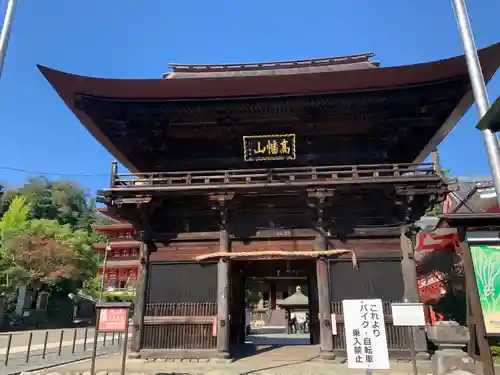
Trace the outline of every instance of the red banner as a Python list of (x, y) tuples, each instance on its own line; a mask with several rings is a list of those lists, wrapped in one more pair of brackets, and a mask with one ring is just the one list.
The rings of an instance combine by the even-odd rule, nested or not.
[(128, 308), (101, 308), (99, 314), (99, 320), (98, 331), (105, 332), (122, 332), (126, 331), (127, 326), (128, 322)]

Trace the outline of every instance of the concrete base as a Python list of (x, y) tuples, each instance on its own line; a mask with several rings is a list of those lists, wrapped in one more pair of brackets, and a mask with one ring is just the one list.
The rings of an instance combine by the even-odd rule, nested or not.
[(429, 361), (431, 358), (431, 354), (427, 352), (418, 352), (417, 351), (416, 356), (417, 361)]
[(128, 359), (140, 359), (141, 357), (141, 356), (140, 352), (139, 352), (132, 351), (128, 353)]
[(230, 353), (225, 351), (217, 351), (214, 357), (209, 360), (214, 361), (222, 361), (222, 363), (228, 363), (232, 361)]
[(335, 353), (328, 351), (320, 351), (319, 355), (319, 359), (326, 361), (333, 361), (337, 358), (336, 357)]
[(477, 374), (477, 368), (474, 362), (468, 355), (468, 354), (462, 351), (453, 349), (445, 349), (436, 351), (432, 359), (432, 366), (434, 375), (442, 375), (449, 374), (456, 371), (469, 373), (473, 374)]

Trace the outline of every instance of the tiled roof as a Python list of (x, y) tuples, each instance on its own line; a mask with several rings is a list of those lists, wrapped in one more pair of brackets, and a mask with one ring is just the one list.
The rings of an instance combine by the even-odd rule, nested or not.
[(491, 207), (496, 205), (496, 196), (493, 184), (490, 178), (485, 178), (477, 177), (479, 178), (465, 179), (459, 179), (458, 186), (458, 190), (451, 195), (451, 202), (450, 213), (468, 213), (475, 212), (473, 213), (487, 212)]
[(370, 58), (374, 57), (374, 53), (367, 53), (363, 54), (317, 59), (295, 60), (271, 62), (253, 63), (219, 64), (168, 64), (172, 71), (163, 75), (164, 79), (195, 78), (204, 78), (250, 76), (273, 75), (281, 75), (304, 74), (337, 71), (354, 70), (375, 68), (379, 67), (379, 63), (370, 61)]

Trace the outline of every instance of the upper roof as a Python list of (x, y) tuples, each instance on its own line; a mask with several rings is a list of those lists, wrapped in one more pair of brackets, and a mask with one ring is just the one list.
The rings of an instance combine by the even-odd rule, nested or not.
[[(174, 74), (182, 74), (185, 79), (108, 79), (79, 76), (40, 66), (40, 70), (67, 105), (100, 143), (131, 171), (158, 171), (173, 160), (166, 150), (180, 145), (189, 152), (196, 150), (192, 144), (188, 151), (180, 139), (207, 133), (207, 122), (200, 122), (199, 116), (208, 121), (223, 121), (208, 143), (215, 150), (222, 150), (218, 160), (230, 160), (238, 145), (224, 138), (232, 128), (224, 122), (225, 109), (234, 110), (233, 105), (240, 105), (241, 116), (251, 112), (255, 116), (266, 112), (272, 118), (286, 112), (277, 107), (273, 100), (301, 109), (307, 118), (309, 106), (316, 110), (322, 110), (327, 119), (321, 138), (310, 142), (336, 142), (339, 146), (347, 144), (344, 137), (342, 142), (331, 139), (330, 132), (355, 131), (353, 126), (340, 128), (343, 120), (329, 118), (332, 114), (352, 115), (349, 111), (380, 111), (371, 122), (362, 126), (373, 130), (382, 122), (385, 127), (381, 134), (371, 130), (371, 141), (384, 137), (392, 141), (385, 146), (392, 148), (383, 151), (393, 153), (396, 146), (405, 152), (404, 159), (395, 162), (422, 162), (450, 131), (473, 102), (465, 58), (461, 56), (439, 61), (405, 66), (373, 69), (376, 64), (368, 62), (370, 54), (331, 59), (273, 63), (252, 67), (253, 64), (203, 66), (173, 65)], [(500, 64), (500, 43), (478, 51), (486, 81), (493, 76)], [(414, 132), (407, 130), (419, 123), (421, 138), (417, 143)], [(173, 112), (178, 117), (175, 129), (167, 125)], [(169, 132), (177, 134), (168, 144), (164, 142)], [(387, 117), (388, 111), (398, 110), (396, 123), (393, 115)], [(306, 101), (296, 104), (297, 96), (305, 97)], [(391, 100), (378, 93), (391, 92)], [(335, 98), (327, 102), (322, 99), (325, 95)], [(143, 120), (153, 112), (156, 118)], [(411, 126), (406, 130), (404, 121), (409, 121)], [(236, 133), (231, 136), (237, 140), (241, 134)], [(354, 100), (364, 107), (353, 106)], [(134, 116), (132, 121), (126, 121), (127, 116)], [(405, 89), (405, 95), (401, 95), (399, 89)], [(209, 155), (209, 149), (199, 153)], [(193, 123), (200, 124), (201, 128), (193, 127)], [(177, 159), (183, 156), (176, 150)], [(217, 108), (220, 101), (226, 103)], [(426, 116), (428, 108), (433, 112)], [(214, 118), (206, 119), (208, 113)], [(292, 124), (287, 117), (285, 123)], [(258, 100), (261, 107), (254, 105)], [(166, 161), (159, 158), (171, 158)], [(403, 142), (399, 137), (406, 137)]]
[(231, 77), (252, 76), (306, 74), (375, 68), (379, 66), (379, 63), (370, 61), (370, 58), (374, 57), (375, 53), (366, 53), (362, 54), (316, 59), (297, 60), (257, 63), (221, 64), (168, 64), (173, 71), (163, 75), (164, 79), (197, 78)]
[(469, 180), (459, 180), (458, 186), (458, 190), (450, 195), (451, 203), (449, 213), (463, 214), (468, 213), (475, 213), (498, 212), (498, 205), (496, 199), (496, 193), (491, 179), (479, 179), (475, 180), (471, 179)]

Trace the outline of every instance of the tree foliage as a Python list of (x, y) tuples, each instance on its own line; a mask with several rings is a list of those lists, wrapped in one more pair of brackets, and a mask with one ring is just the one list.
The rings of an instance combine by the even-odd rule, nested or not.
[(73, 284), (79, 285), (96, 274), (98, 265), (98, 258), (93, 249), (93, 244), (102, 239), (91, 231), (90, 226), (93, 221), (92, 203), (88, 203), (86, 192), (71, 182), (64, 181), (50, 182), (43, 178), (33, 178), (20, 189), (7, 191), (2, 198), (3, 215), (0, 220), (0, 285), (4, 286), (5, 293), (21, 284), (37, 284), (54, 285), (64, 280), (71, 280)]
[(86, 190), (80, 187), (78, 183), (64, 180), (54, 181), (50, 181), (44, 177), (32, 177), (21, 187), (17, 189), (10, 189), (5, 191), (0, 201), (0, 215), (6, 211), (15, 197), (24, 196), (29, 204), (30, 210), (30, 219), (44, 219), (55, 220), (60, 224), (64, 225), (69, 224), (72, 228), (90, 231), (90, 225), (95, 221), (94, 205), (94, 201), (90, 199)]
[(21, 231), (25, 229), (28, 223), (29, 212), (30, 214), (29, 206), (25, 197), (19, 196), (13, 199), (9, 207), (5, 213), (0, 221), (0, 239), (4, 239), (12, 232)]

